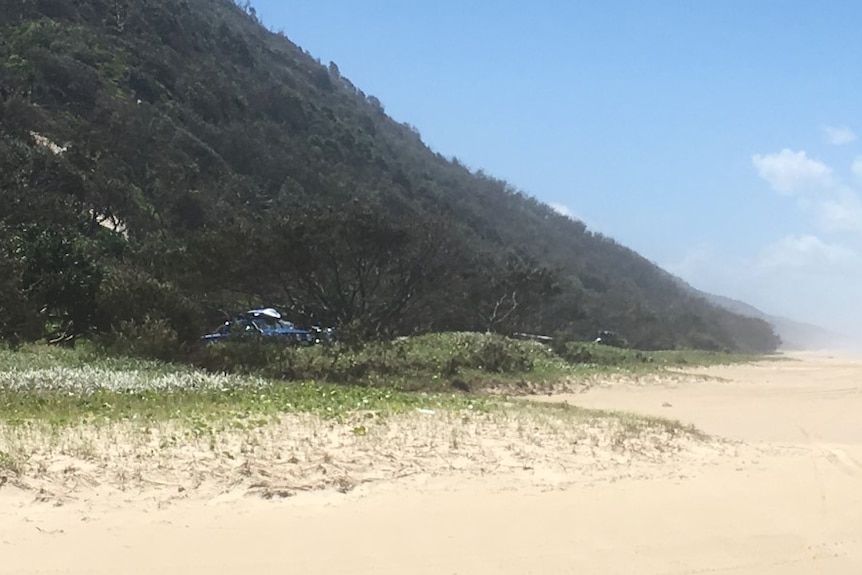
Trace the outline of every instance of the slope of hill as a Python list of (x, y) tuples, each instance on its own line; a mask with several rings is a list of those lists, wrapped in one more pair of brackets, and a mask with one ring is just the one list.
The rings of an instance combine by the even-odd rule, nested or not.
[(30, 2), (0, 0), (0, 287), (0, 336), (26, 338), (158, 326), (188, 340), (236, 306), (264, 303), (285, 307), (300, 320), (333, 323), (360, 336), (377, 336), (445, 329), (558, 332), (589, 338), (599, 329), (616, 329), (641, 348), (693, 347), (770, 352), (778, 343), (768, 323), (718, 309), (680, 288), (671, 276), (637, 254), (500, 181), (429, 150), (413, 128), (388, 118), (380, 101), (356, 88), (333, 64), (322, 65), (283, 35), (271, 33), (229, 0), (41, 0)]

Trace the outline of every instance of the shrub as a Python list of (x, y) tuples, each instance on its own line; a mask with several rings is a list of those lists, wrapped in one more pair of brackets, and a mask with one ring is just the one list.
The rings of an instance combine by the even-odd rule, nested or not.
[(142, 321), (129, 320), (121, 322), (117, 329), (96, 338), (96, 344), (104, 352), (108, 354), (153, 359), (164, 361), (175, 361), (182, 357), (183, 351), (176, 332), (166, 320), (146, 318)]
[(231, 341), (197, 345), (191, 353), (189, 359), (192, 364), (208, 371), (229, 373), (234, 372), (245, 373), (260, 372), (268, 374), (276, 370), (276, 366), (286, 363), (290, 365), (290, 349), (278, 343), (250, 337), (245, 339), (240, 337)]
[(640, 351), (613, 347), (594, 343), (569, 341), (555, 346), (553, 351), (567, 362), (573, 364), (584, 364), (608, 366), (615, 366), (645, 363), (651, 362), (652, 358)]
[(117, 267), (108, 269), (97, 295), (97, 307), (96, 322), (100, 332), (123, 331), (122, 324), (143, 324), (158, 319), (164, 319), (175, 332), (178, 340), (182, 342), (193, 341), (199, 337), (203, 329), (200, 318), (204, 315), (199, 305), (182, 293), (172, 284), (158, 281), (154, 278), (140, 271)]
[(531, 371), (533, 367), (533, 360), (526, 351), (523, 344), (500, 337), (487, 336), (478, 346), (470, 358), (468, 365), (491, 373), (503, 373)]
[(529, 372), (533, 370), (536, 354), (533, 343), (511, 340), (498, 335), (466, 333), (452, 334), (432, 334), (394, 341), (353, 344), (336, 343), (330, 346), (292, 347), (283, 343), (256, 339), (230, 341), (197, 346), (190, 355), (191, 363), (208, 371), (254, 373), (276, 379), (295, 381), (313, 380), (352, 385), (375, 385), (394, 380), (428, 381), (441, 376), (448, 379), (456, 377), (465, 369), (497, 374)]

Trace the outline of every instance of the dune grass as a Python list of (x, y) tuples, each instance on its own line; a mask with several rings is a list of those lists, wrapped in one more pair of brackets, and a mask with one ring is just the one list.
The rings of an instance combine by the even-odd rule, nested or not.
[(265, 422), (271, 417), (286, 413), (308, 413), (334, 419), (358, 411), (392, 414), (419, 409), (488, 410), (488, 400), (482, 397), (451, 393), (410, 393), (390, 388), (349, 386), (310, 382), (286, 382), (269, 380), (258, 376), (214, 374), (183, 368), (172, 371), (168, 365), (135, 363), (134, 367), (118, 365), (111, 368), (86, 366), (72, 367), (48, 367), (0, 372), (0, 418), (8, 424), (39, 420), (58, 425), (69, 425), (80, 421), (105, 422), (124, 420), (158, 421), (169, 420), (229, 419), (238, 422)]
[(427, 391), (446, 392), (454, 389), (477, 392), (494, 389), (517, 394), (519, 390), (553, 387), (554, 382), (586, 380), (604, 375), (637, 375), (709, 365), (757, 361), (764, 356), (758, 356), (688, 350), (646, 352), (581, 342), (560, 343), (549, 346), (533, 341), (516, 340), (493, 334), (467, 333), (435, 333), (383, 342), (371, 342), (358, 347), (339, 345), (329, 347), (293, 348), (256, 342), (207, 346), (193, 354), (193, 363), (207, 370), (255, 373), (274, 379), (306, 381), (310, 380), (361, 386), (385, 386), (407, 391)]
[[(560, 449), (571, 450), (584, 441), (626, 454), (647, 445), (658, 451), (677, 440), (706, 439), (697, 429), (676, 421), (608, 411), (590, 410), (564, 404), (526, 402), (516, 397), (527, 384), (606, 377), (612, 374), (637, 374), (705, 364), (757, 359), (682, 352), (651, 354), (584, 344), (577, 352), (591, 362), (567, 360), (546, 345), (479, 334), (437, 334), (350, 349), (345, 347), (290, 349), (268, 347), (252, 351), (274, 360), (265, 366), (248, 366), (233, 373), (136, 358), (106, 357), (87, 344), (71, 349), (34, 345), (14, 351), (0, 350), (0, 484), (34, 474), (56, 457), (106, 463), (116, 458), (115, 449), (125, 449), (145, 459), (160, 450), (198, 446), (230, 468), (234, 458), (256, 452), (270, 458), (279, 446), (315, 444), (315, 457), (328, 458), (327, 436), (384, 441), (391, 424), (415, 434), (398, 440), (407, 451), (429, 440), (423, 434), (432, 429), (438, 443), (449, 434), (447, 450), (456, 454), (466, 441), (483, 450), (502, 441), (528, 462), (536, 453), (552, 463)], [(289, 367), (291, 374), (317, 374), (321, 378), (293, 380), (276, 376)], [(182, 463), (164, 461), (180, 470)], [(482, 448), (484, 437), (495, 437)]]
[(568, 344), (562, 353), (537, 342), (513, 340), (489, 334), (454, 333), (428, 335), (351, 348), (345, 346), (290, 348), (266, 345), (253, 348), (214, 346), (206, 348), (207, 361), (224, 360), (237, 368), (234, 355), (247, 351), (259, 363), (239, 366), (235, 373), (142, 359), (105, 356), (86, 343), (71, 349), (32, 344), (16, 351), (0, 350), (0, 419), (8, 424), (39, 420), (60, 426), (82, 421), (165, 420), (199, 421), (203, 419), (226, 419), (239, 425), (263, 422), (284, 413), (308, 413), (336, 419), (358, 411), (389, 414), (420, 410), (486, 411), (500, 408), (500, 402), (482, 391), (495, 388), (513, 396), (538, 383), (552, 386), (555, 381), (584, 380), (614, 374), (635, 374), (719, 363), (754, 361), (757, 357), (683, 351), (648, 353), (589, 344)]

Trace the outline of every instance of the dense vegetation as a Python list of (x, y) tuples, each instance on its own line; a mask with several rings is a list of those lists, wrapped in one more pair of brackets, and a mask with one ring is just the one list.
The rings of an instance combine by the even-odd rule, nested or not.
[(686, 347), (753, 352), (773, 351), (778, 342), (768, 323), (718, 309), (680, 287), (675, 279), (638, 255), (500, 181), (427, 149), (415, 129), (388, 118), (380, 101), (353, 86), (332, 62), (326, 67), (284, 37), (261, 26), (248, 6), (244, 9), (227, 0), (0, 0), (0, 338), (12, 343), (45, 338), (61, 341), (89, 334), (112, 338), (168, 328), (177, 344), (194, 339), (239, 307), (264, 304), (282, 307), (297, 320), (337, 326), (347, 337), (372, 338), (437, 331), (542, 332), (590, 339), (600, 329), (617, 329), (635, 346), (647, 349)]

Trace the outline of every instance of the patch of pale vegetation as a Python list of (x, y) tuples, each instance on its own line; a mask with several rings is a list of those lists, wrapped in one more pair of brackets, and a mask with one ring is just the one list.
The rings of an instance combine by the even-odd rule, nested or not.
[(262, 378), (245, 376), (207, 373), (202, 371), (179, 371), (163, 373), (151, 370), (126, 370), (120, 371), (107, 368), (93, 367), (58, 367), (28, 369), (11, 369), (0, 372), (0, 388), (13, 392), (60, 392), (78, 395), (88, 395), (98, 392), (133, 393), (154, 392), (162, 393), (193, 390), (210, 391), (218, 391), (241, 387), (263, 387), (268, 383)]
[(68, 151), (70, 145), (61, 146), (55, 143), (45, 136), (31, 130), (30, 134), (36, 144), (46, 149), (54, 155), (61, 155)]

